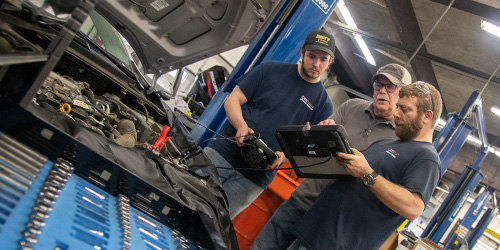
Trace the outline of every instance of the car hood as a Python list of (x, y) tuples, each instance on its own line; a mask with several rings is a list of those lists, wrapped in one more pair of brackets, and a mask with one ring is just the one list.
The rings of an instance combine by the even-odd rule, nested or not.
[(123, 35), (134, 49), (141, 61), (146, 72), (151, 73), (163, 72), (182, 67), (203, 59), (240, 46), (247, 44), (258, 35), (259, 31), (275, 18), (280, 1), (264, 0), (194, 0), (190, 1), (180, 0), (141, 0), (131, 1), (119, 0), (117, 1), (99, 1), (95, 8), (103, 16)]

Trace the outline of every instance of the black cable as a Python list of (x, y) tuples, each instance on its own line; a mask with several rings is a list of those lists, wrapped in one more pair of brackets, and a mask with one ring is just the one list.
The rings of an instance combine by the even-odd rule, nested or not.
[[(200, 145), (211, 140), (215, 140), (222, 139), (231, 141), (236, 143), (236, 139), (239, 138), (247, 136), (231, 137), (227, 137), (214, 131), (207, 127), (201, 124), (196, 121), (193, 121), (197, 124), (201, 126), (211, 132), (217, 135), (221, 136), (221, 138), (216, 137), (207, 139), (197, 144)], [(257, 171), (267, 171), (288, 170), (292, 170), (295, 168), (283, 168), (267, 169), (245, 168), (233, 168), (215, 167), (218, 169), (240, 170)], [(318, 165), (328, 162), (332, 157), (331, 153), (328, 158), (324, 161), (304, 166), (298, 166), (297, 169), (306, 168), (312, 167)], [(202, 152), (198, 151), (200, 150), (196, 150), (193, 152), (187, 152), (185, 156), (179, 161), (182, 162)], [(175, 114), (174, 119), (175, 119), (172, 125), (172, 128), (175, 124), (175, 121), (179, 119)], [(251, 144), (246, 144), (249, 145)]]
[[(237, 138), (246, 137), (246, 134), (245, 136), (231, 137), (227, 137), (223, 136), (223, 138), (213, 137), (215, 138), (210, 138), (205, 140), (198, 144), (202, 144), (208, 141), (213, 140), (217, 140), (221, 139), (228, 140), (232, 142), (236, 143), (236, 140)], [(245, 145), (251, 145), (253, 144), (247, 143), (242, 143)], [(250, 133), (249, 135), (251, 135)]]
[[(199, 125), (209, 131), (221, 137), (222, 138), (210, 138), (203, 141), (199, 143), (196, 144), (201, 145), (206, 142), (210, 140), (222, 139), (226, 139), (228, 140), (236, 143), (235, 139), (238, 138), (243, 137), (245, 136), (235, 137), (227, 137), (205, 126), (197, 121), (193, 119), (192, 121), (198, 125)], [(175, 121), (177, 121), (179, 120), (178, 116), (174, 114), (174, 120), (171, 127), (173, 128)], [(184, 112), (178, 112), (181, 114), (185, 116), (189, 116), (188, 115), (183, 113)], [(173, 112), (175, 112), (174, 110)], [(233, 139), (235, 140), (232, 140)]]
[(190, 152), (183, 157), (179, 160), (179, 163), (185, 164), (188, 159), (193, 157), (202, 153), (202, 149), (198, 147), (194, 150), (195, 151)]
[[(231, 168), (219, 167), (215, 167), (219, 169), (239, 170), (243, 170), (258, 171), (268, 171), (285, 170), (293, 170), (296, 168), (284, 168), (266, 169), (247, 168)], [(316, 163), (308, 165), (302, 166), (297, 166), (296, 169), (308, 168), (311, 167), (326, 163), (327, 162), (332, 158), (332, 155), (330, 155), (327, 159), (321, 162)]]
[[(199, 123), (195, 121), (197, 124), (205, 128), (211, 132), (222, 137), (223, 138), (218, 138), (216, 137), (207, 139), (202, 142), (198, 144), (195, 144), (198, 146), (194, 148), (184, 153), (181, 154), (185, 155), (179, 160), (179, 163), (184, 164), (188, 159), (193, 157), (201, 153), (202, 153), (202, 149), (199, 146), (200, 145), (207, 141), (212, 140), (223, 139), (231, 141), (236, 143), (236, 139), (241, 137), (245, 137), (246, 136), (232, 137), (227, 137), (214, 131)], [(173, 129), (176, 123), (176, 122), (180, 122), (178, 116), (174, 114), (174, 120), (171, 124), (171, 128)]]
[(149, 117), (149, 113), (145, 104), (143, 103), (145, 102), (142, 102), (138, 104), (140, 105), (144, 108), (146, 123), (148, 123)]
[(236, 144), (236, 137), (225, 137), (221, 138), (213, 137), (215, 138), (210, 138), (205, 140), (198, 144), (200, 144), (200, 145), (208, 141), (213, 140), (218, 140), (222, 139), (232, 141), (230, 142), (235, 142)]
[[(233, 137), (227, 137), (214, 131), (198, 122), (194, 121), (197, 124), (211, 132), (221, 137), (221, 138), (217, 137), (209, 138), (199, 143), (197, 143), (198, 147), (197, 147), (192, 153), (190, 149), (179, 161), (179, 163), (185, 163), (186, 160), (201, 153), (202, 151), (199, 146), (208, 141), (213, 140), (217, 140), (221, 139), (228, 140), (235, 143), (237, 138), (246, 137), (247, 135), (243, 136)], [(245, 168), (236, 168), (239, 170), (262, 171), (288, 170), (292, 170), (294, 168), (285, 168), (267, 169)], [(309, 165), (298, 167), (299, 168), (303, 168), (312, 167), (329, 161), (332, 156), (330, 155), (328, 159), (322, 162), (317, 163)], [(180, 121), (179, 120), (178, 116), (174, 114), (174, 120), (171, 125), (172, 129), (174, 126), (176, 121)], [(221, 169), (231, 169), (236, 170), (234, 168), (215, 167)], [(250, 145), (252, 144), (244, 143), (244, 145)], [(182, 111), (181, 114), (186, 115)], [(257, 132), (253, 134), (258, 134)]]
[[(206, 142), (210, 140), (225, 139), (236, 143), (236, 139), (239, 138), (244, 137), (246, 136), (232, 137), (227, 137), (207, 127), (195, 120), (190, 117), (192, 120), (192, 122), (193, 122), (211, 132), (216, 135), (220, 136), (222, 138), (218, 138), (216, 137), (207, 139), (199, 143), (196, 144), (201, 145)], [(177, 121), (179, 120), (178, 116), (174, 114), (174, 120), (171, 127), (173, 128), (175, 121)], [(184, 116), (185, 116), (189, 117), (188, 115), (182, 112), (178, 112), (181, 114)], [(257, 134), (259, 133), (254, 133)]]

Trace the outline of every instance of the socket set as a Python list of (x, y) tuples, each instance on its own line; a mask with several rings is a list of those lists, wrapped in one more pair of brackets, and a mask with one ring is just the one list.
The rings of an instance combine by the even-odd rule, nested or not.
[[(138, 209), (132, 206), (130, 198), (122, 194), (114, 196), (74, 173), (77, 144), (70, 144), (64, 150), (60, 157), (53, 162), (4, 133), (0, 133), (0, 240), (3, 249), (99, 249), (103, 250), (108, 249), (206, 249), (200, 244), (185, 237), (180, 231), (161, 222), (151, 216), (155, 212), (145, 213), (146, 208)], [(172, 209), (176, 214), (183, 211)], [(140, 199), (134, 196), (133, 200)]]

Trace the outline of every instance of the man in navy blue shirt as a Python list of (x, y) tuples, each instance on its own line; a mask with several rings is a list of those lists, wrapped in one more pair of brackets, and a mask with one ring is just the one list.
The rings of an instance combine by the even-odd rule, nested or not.
[(423, 82), (417, 82), (401, 88), (395, 114), (395, 132), (399, 140), (382, 140), (374, 143), (362, 153), (352, 148), (353, 154), (338, 153), (338, 160), (352, 176), (357, 178), (353, 181), (336, 180), (332, 182), (323, 190), (310, 210), (296, 222), (292, 230), (293, 234), (298, 238), (289, 249), (378, 249), (393, 232), (407, 219), (411, 221), (417, 218), (423, 211), (441, 177), (439, 156), (431, 143), (435, 124), (441, 114), (442, 106), (440, 93), (430, 84)]
[(233, 218), (255, 200), (271, 182), (277, 171), (263, 171), (247, 170), (251, 167), (241, 158), (239, 151), (245, 136), (251, 134), (258, 134), (262, 140), (277, 156), (276, 160), (266, 168), (274, 169), (280, 166), (285, 158), (274, 136), (277, 127), (284, 125), (302, 125), (308, 122), (312, 124), (328, 123), (327, 118), (333, 114), (333, 105), (320, 81), (320, 77), (329, 67), (334, 59), (334, 39), (332, 35), (322, 30), (315, 30), (308, 35), (301, 50), (301, 64), (291, 64), (276, 62), (267, 62), (259, 65), (237, 80), (237, 85), (224, 104), (229, 123), (224, 126), (219, 133), (226, 137), (235, 138), (235, 142), (227, 140), (214, 140), (209, 143), (204, 151), (218, 170), (222, 185), (228, 199), (230, 217)]

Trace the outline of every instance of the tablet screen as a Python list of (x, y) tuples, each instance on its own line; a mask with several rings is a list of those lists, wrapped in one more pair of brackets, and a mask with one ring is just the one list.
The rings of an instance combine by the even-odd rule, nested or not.
[(304, 126), (298, 125), (280, 126), (276, 132), (276, 137), (286, 157), (287, 157), (298, 177), (305, 178), (354, 178), (346, 172), (343, 167), (337, 164), (336, 157), (337, 152), (351, 153), (344, 127), (341, 125), (318, 125), (312, 126), (310, 130), (304, 129)]

